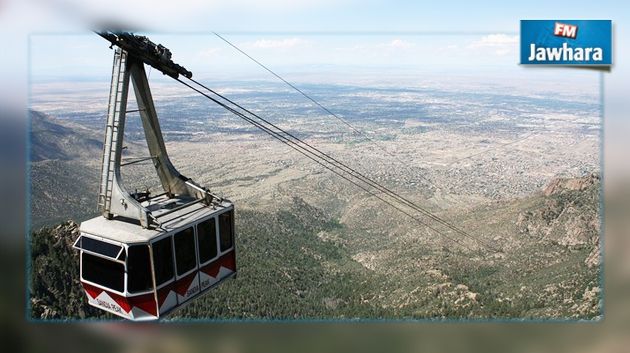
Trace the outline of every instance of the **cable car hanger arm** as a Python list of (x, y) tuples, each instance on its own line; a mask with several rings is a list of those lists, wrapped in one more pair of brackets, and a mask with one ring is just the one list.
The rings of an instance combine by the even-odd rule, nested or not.
[(127, 32), (116, 32), (107, 30), (105, 31), (95, 31), (95, 33), (112, 43), (110, 47), (117, 46), (124, 50), (130, 55), (139, 59), (146, 64), (175, 79), (179, 77), (180, 74), (188, 78), (192, 78), (192, 73), (181, 65), (174, 63), (171, 59), (171, 53), (169, 49), (160, 44), (155, 44), (146, 37)]

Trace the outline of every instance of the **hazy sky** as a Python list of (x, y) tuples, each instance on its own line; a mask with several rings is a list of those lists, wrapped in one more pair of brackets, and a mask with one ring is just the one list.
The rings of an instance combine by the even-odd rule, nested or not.
[[(518, 32), (520, 19), (565, 19), (570, 18), (613, 19), (616, 39), (613, 72), (604, 79), (609, 89), (607, 101), (626, 102), (624, 84), (630, 81), (630, 67), (619, 59), (629, 54), (622, 38), (627, 37), (630, 12), (623, 1), (537, 1), (517, 2), (495, 1), (453, 1), (443, 2), (344, 0), (304, 1), (259, 1), (253, 0), (209, 1), (201, 0), (170, 2), (163, 1), (7, 0), (0, 5), (0, 27), (4, 46), (11, 55), (3, 57), (2, 75), (12, 85), (2, 85), (2, 95), (11, 105), (24, 100), (18, 96), (29, 89), (21, 83), (30, 68), (32, 80), (57, 79), (107, 78), (110, 74), (112, 54), (104, 41), (88, 31), (102, 24), (120, 24), (141, 33), (149, 33), (154, 41), (163, 43), (173, 50), (175, 60), (192, 70), (197, 77), (236, 78), (263, 76), (264, 72), (209, 33), (213, 31), (221, 33), (252, 55), (292, 80), (302, 77), (290, 74), (301, 71), (320, 72), (334, 78), (362, 70), (374, 73), (397, 70), (413, 74), (472, 73), (480, 76), (498, 74), (508, 80), (516, 76), (548, 76), (551, 81), (564, 75), (595, 77), (596, 73), (577, 70), (527, 70), (518, 66)], [(180, 33), (176, 37), (165, 33)]]
[[(217, 31), (265, 64), (285, 74), (302, 71), (350, 73), (356, 71), (400, 70), (414, 73), (431, 72), (509, 72), (518, 74), (518, 31), (520, 19), (545, 18), (596, 18), (611, 19), (616, 23), (629, 16), (625, 11), (619, 11), (617, 2), (570, 1), (570, 5), (549, 1), (508, 2), (502, 1), (451, 1), (447, 2), (326, 0), (322, 1), (256, 1), (252, 0), (167, 2), (110, 0), (106, 2), (76, 0), (57, 0), (45, 2), (8, 2), (8, 9), (28, 10), (30, 26), (30, 67), (33, 80), (66, 78), (107, 77), (110, 73), (112, 54), (104, 40), (88, 32), (89, 28), (105, 23), (117, 23), (150, 35), (151, 40), (164, 44), (172, 50), (175, 60), (193, 71), (197, 77), (231, 77), (264, 76), (264, 72), (213, 35), (210, 31)], [(26, 24), (14, 23), (18, 27)]]
[(429, 1), (323, 0), (315, 1), (293, 0), (246, 0), (216, 1), (200, 0), (172, 2), (149, 0), (132, 1), (122, 0), (97, 1), (81, 0), (16, 1), (6, 4), (21, 7), (29, 7), (35, 29), (57, 28), (74, 29), (82, 24), (115, 23), (151, 31), (215, 30), (220, 31), (379, 31), (458, 31), (467, 32), (518, 31), (518, 20), (526, 18), (600, 18), (618, 20), (629, 17), (622, 9), (624, 1), (547, 1), (533, 0), (524, 2), (492, 1)]
[[(456, 71), (484, 67), (502, 69), (516, 65), (518, 58), (518, 38), (516, 34), (496, 33), (484, 35), (382, 34), (347, 34), (325, 35), (298, 33), (280, 33), (255, 35), (227, 34), (223, 35), (249, 54), (271, 67), (282, 70), (297, 70), (316, 67), (343, 66), (345, 70), (410, 68), (414, 70), (426, 71), (451, 69)], [(81, 35), (31, 35), (31, 70), (34, 78), (53, 77), (81, 77), (91, 74), (109, 74), (112, 57), (107, 41), (93, 34)], [(150, 38), (157, 43), (162, 43), (174, 53), (174, 60), (202, 76), (223, 72), (235, 73), (252, 71), (258, 73), (261, 69), (214, 35), (162, 35), (149, 33)]]

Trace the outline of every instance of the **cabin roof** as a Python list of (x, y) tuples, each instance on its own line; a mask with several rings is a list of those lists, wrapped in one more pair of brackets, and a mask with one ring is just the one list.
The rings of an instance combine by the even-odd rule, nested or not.
[[(155, 238), (166, 233), (174, 231), (196, 223), (213, 215), (219, 214), (233, 207), (232, 203), (228, 201), (222, 201), (221, 203), (208, 206), (201, 202), (192, 204), (184, 208), (168, 214), (160, 218), (161, 226), (151, 229), (143, 228), (138, 221), (118, 218), (108, 219), (102, 216), (99, 216), (82, 222), (80, 226), (80, 233), (103, 238), (111, 241), (129, 244), (136, 243), (146, 243)], [(157, 209), (156, 205), (160, 204), (165, 205), (164, 200), (153, 200), (142, 205), (150, 209), (155, 209), (152, 214), (159, 217), (160, 213)]]

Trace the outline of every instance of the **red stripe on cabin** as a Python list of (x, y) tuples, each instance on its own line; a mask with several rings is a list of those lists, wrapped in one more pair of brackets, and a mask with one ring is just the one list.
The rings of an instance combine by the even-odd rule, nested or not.
[(217, 260), (201, 268), (201, 271), (214, 278), (217, 276), (221, 266), (220, 261)]
[(99, 294), (103, 293), (103, 290), (99, 288), (89, 284), (81, 282), (81, 283), (83, 286), (83, 288), (88, 295), (94, 299), (99, 296)]
[(82, 284), (87, 294), (94, 299), (104, 292), (109, 295), (111, 299), (115, 301), (120, 307), (128, 313), (131, 309), (131, 307), (124, 297), (107, 291), (97, 287), (91, 285), (86, 283), (82, 283)]
[(113, 293), (106, 291), (105, 291), (125, 312), (127, 313), (131, 312), (132, 306), (129, 302), (126, 297)]
[(158, 290), (158, 307), (161, 307), (174, 287), (175, 282), (173, 282), (159, 289)]
[(140, 295), (141, 296), (129, 297), (128, 300), (132, 307), (137, 307), (150, 314), (157, 317), (157, 309), (153, 292), (148, 294)]
[(197, 271), (194, 272), (177, 281), (175, 285), (175, 290), (179, 295), (184, 296), (185, 296), (188, 289), (193, 280), (197, 277), (194, 277), (197, 275)]
[(222, 266), (234, 272), (236, 268), (235, 263), (235, 252), (233, 251), (231, 252), (226, 254), (222, 256)]
[(84, 289), (89, 296), (94, 299), (104, 291), (103, 289), (96, 287), (86, 283), (82, 282), (82, 287), (83, 285)]
[(232, 271), (235, 271), (235, 263), (234, 252), (232, 252), (225, 254), (215, 261), (201, 268), (201, 271), (214, 278), (216, 278), (220, 270), (220, 267), (224, 267)]
[(125, 297), (108, 291), (89, 284), (81, 282), (87, 294), (95, 300), (100, 294), (104, 292), (122, 308), (127, 314), (131, 310), (132, 306)]

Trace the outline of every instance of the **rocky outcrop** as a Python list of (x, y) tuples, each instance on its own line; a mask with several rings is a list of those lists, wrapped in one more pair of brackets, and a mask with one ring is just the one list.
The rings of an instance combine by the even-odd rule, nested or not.
[(516, 225), (521, 233), (555, 242), (568, 247), (575, 247), (589, 245), (596, 246), (599, 241), (600, 224), (599, 213), (599, 199), (600, 177), (596, 173), (584, 177), (576, 178), (559, 178), (552, 181), (544, 188), (543, 193), (542, 207), (537, 207), (520, 213), (516, 221)]
[(594, 173), (587, 176), (579, 178), (559, 178), (555, 179), (551, 182), (545, 186), (543, 192), (545, 196), (549, 196), (563, 193), (567, 191), (581, 191), (586, 190), (595, 186), (599, 187), (600, 181), (600, 176)]

